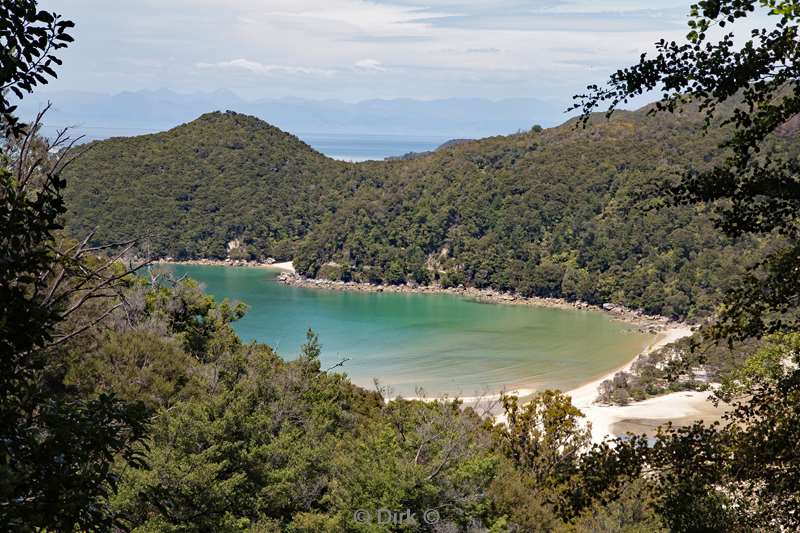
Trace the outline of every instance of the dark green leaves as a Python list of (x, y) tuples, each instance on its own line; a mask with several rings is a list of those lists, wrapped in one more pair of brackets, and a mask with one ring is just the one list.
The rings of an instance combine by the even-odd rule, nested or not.
[(74, 40), (68, 32), (74, 25), (72, 21), (63, 20), (55, 13), (44, 11), (37, 11), (37, 2), (33, 0), (0, 0), (0, 118), (3, 123), (3, 134), (19, 135), (24, 127), (13, 114), (15, 108), (7, 98), (6, 91), (10, 90), (17, 98), (22, 99), (25, 93), (30, 93), (36, 86), (48, 83), (48, 76), (54, 78), (56, 74), (51, 65), (60, 65), (61, 61), (52, 53), (65, 47)]
[[(750, 233), (763, 234), (778, 233), (794, 245), (800, 235), (800, 177), (796, 144), (790, 141), (798, 132), (800, 76), (799, 4), (794, 1), (760, 0), (720, 0), (701, 2), (692, 7), (688, 43), (657, 42), (658, 55), (650, 60), (643, 56), (637, 64), (614, 75), (605, 88), (590, 87), (588, 94), (577, 96), (576, 107), (584, 111), (583, 121), (587, 120), (591, 111), (603, 103), (609, 103), (608, 114), (642, 91), (663, 90), (663, 98), (656, 111), (681, 112), (692, 106), (706, 115), (706, 129), (728, 128), (728, 137), (721, 145), (728, 155), (710, 168), (690, 168), (677, 186), (672, 188), (672, 201), (682, 204), (712, 205), (715, 210), (717, 226), (729, 236), (738, 237)], [(785, 316), (786, 308), (796, 304), (799, 294), (794, 283), (784, 283), (783, 290), (771, 285), (771, 298), (752, 301), (733, 299), (749, 297), (758, 298), (758, 292), (748, 288), (753, 282), (745, 280), (741, 289), (732, 295), (723, 311), (733, 324), (746, 322), (749, 335), (758, 324), (763, 333), (771, 331), (780, 323), (782, 327), (800, 325), (795, 318)], [(738, 45), (733, 33), (724, 34), (715, 41), (709, 41), (704, 33), (714, 25), (732, 25), (758, 8), (765, 10), (774, 25), (752, 31), (752, 39)], [(770, 277), (792, 279), (796, 265), (789, 265), (784, 259), (769, 262), (787, 269), (782, 272), (772, 271)], [(727, 328), (717, 333), (727, 335), (734, 332)]]

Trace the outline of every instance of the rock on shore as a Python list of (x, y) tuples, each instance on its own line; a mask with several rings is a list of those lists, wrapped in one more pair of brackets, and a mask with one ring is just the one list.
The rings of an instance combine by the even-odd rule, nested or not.
[(462, 286), (445, 288), (438, 285), (420, 285), (413, 283), (398, 285), (381, 285), (366, 283), (337, 281), (307, 278), (295, 273), (285, 272), (278, 276), (279, 281), (289, 286), (337, 291), (392, 293), (451, 294), (470, 298), (480, 302), (539, 306), (554, 308), (603, 311), (617, 319), (633, 324), (644, 332), (656, 333), (674, 325), (673, 321), (665, 317), (648, 315), (640, 310), (632, 310), (622, 306), (608, 303), (598, 306), (580, 301), (573, 302), (556, 298), (527, 297), (514, 293), (497, 291), (493, 289), (482, 289)]

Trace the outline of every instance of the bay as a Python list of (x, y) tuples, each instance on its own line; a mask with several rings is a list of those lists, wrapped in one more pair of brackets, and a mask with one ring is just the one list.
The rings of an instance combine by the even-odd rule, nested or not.
[(302, 139), (315, 149), (331, 158), (353, 162), (359, 162), (371, 160), (382, 160), (387, 157), (404, 155), (411, 152), (423, 152), (435, 150), (439, 146), (451, 138), (444, 136), (424, 136), (364, 134), (321, 134), (309, 133), (299, 135)]
[(256, 340), (271, 345), (283, 357), (289, 359), (296, 357), (310, 327), (318, 334), (322, 345), (322, 365), (325, 369), (347, 358), (341, 368), (358, 386), (373, 387), (374, 378), (398, 395), (416, 396), (420, 387), (427, 396), (477, 396), (505, 390), (554, 388), (568, 390), (594, 379), (626, 363), (653, 340), (653, 336), (635, 331), (630, 325), (614, 320), (600, 312), (557, 309), (529, 306), (480, 303), (454, 295), (339, 292), (290, 287), (277, 281), (278, 270), (258, 268), (185, 265), (169, 265), (176, 275), (186, 275), (199, 281), (214, 297), (242, 301), (249, 305), (248, 314), (233, 326), (244, 341)]

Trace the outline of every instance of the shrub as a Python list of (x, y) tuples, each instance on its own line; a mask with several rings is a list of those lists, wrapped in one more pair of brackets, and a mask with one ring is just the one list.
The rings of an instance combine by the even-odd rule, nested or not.
[(630, 400), (630, 395), (626, 390), (622, 389), (616, 389), (613, 393), (612, 398), (613, 402), (620, 405), (627, 405)]

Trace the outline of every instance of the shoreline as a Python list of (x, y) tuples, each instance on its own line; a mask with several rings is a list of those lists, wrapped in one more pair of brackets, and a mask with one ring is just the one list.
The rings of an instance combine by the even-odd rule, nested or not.
[[(592, 443), (598, 443), (613, 435), (613, 427), (634, 419), (645, 419), (661, 423), (707, 413), (711, 392), (677, 392), (651, 398), (624, 406), (595, 404), (599, 385), (622, 371), (629, 371), (636, 360), (674, 342), (691, 335), (694, 329), (691, 325), (659, 316), (654, 316), (613, 304), (594, 305), (586, 302), (572, 302), (557, 298), (525, 297), (517, 294), (462, 286), (449, 288), (433, 285), (378, 285), (366, 283), (335, 281), (305, 278), (297, 274), (291, 262), (258, 262), (254, 261), (202, 259), (192, 260), (176, 260), (167, 258), (154, 263), (191, 265), (263, 268), (282, 270), (277, 280), (286, 285), (295, 287), (342, 292), (358, 292), (455, 295), (483, 303), (533, 306), (558, 309), (601, 312), (611, 318), (636, 327), (642, 332), (659, 335), (656, 339), (624, 364), (588, 382), (565, 393), (571, 397), (573, 405), (582, 411), (586, 422), (592, 425)], [(509, 392), (523, 399), (534, 394), (535, 390), (527, 388)], [(460, 398), (466, 402), (499, 398), (499, 393), (477, 398)], [(427, 398), (419, 400), (433, 401), (441, 398)], [(502, 416), (498, 416), (495, 421), (502, 422)]]
[(164, 258), (153, 262), (159, 264), (261, 268), (279, 269), (284, 272), (278, 277), (278, 281), (286, 285), (301, 288), (346, 292), (399, 293), (410, 294), (436, 294), (460, 296), (481, 303), (516, 305), (526, 305), (546, 308), (600, 312), (613, 319), (638, 327), (640, 332), (656, 334), (677, 327), (689, 327), (688, 324), (658, 315), (648, 315), (640, 310), (633, 310), (621, 305), (608, 303), (597, 305), (582, 301), (569, 301), (562, 298), (540, 297), (536, 296), (528, 297), (515, 293), (498, 291), (493, 289), (482, 289), (462, 286), (445, 288), (438, 285), (420, 285), (409, 283), (402, 285), (380, 285), (363, 282), (346, 282), (307, 278), (297, 273), (291, 261), (281, 262), (272, 262), (225, 259), (204, 259), (176, 260), (172, 258)]
[[(625, 406), (600, 404), (594, 403), (599, 393), (598, 388), (601, 383), (612, 378), (620, 371), (628, 371), (638, 359), (692, 334), (692, 327), (685, 325), (677, 325), (660, 333), (659, 337), (649, 344), (626, 363), (615, 369), (576, 388), (561, 392), (571, 398), (571, 403), (583, 413), (582, 423), (591, 426), (591, 440), (592, 444), (601, 443), (608, 438), (615, 438), (614, 426), (636, 419), (644, 419), (662, 424), (672, 420), (686, 419), (696, 414), (705, 413), (710, 403), (706, 400), (714, 393), (709, 391), (704, 392), (686, 391), (657, 396), (638, 402), (632, 402)], [(511, 395), (516, 395), (523, 401), (537, 391), (521, 387), (518, 391), (511, 391)], [(505, 415), (501, 413), (495, 416), (495, 423), (505, 424)]]
[(513, 305), (524, 305), (556, 309), (600, 312), (613, 319), (627, 323), (638, 328), (640, 332), (656, 334), (679, 327), (689, 328), (690, 325), (661, 316), (648, 315), (641, 311), (632, 310), (620, 305), (607, 303), (600, 305), (596, 305), (581, 301), (572, 302), (562, 298), (528, 297), (509, 292), (503, 292), (492, 289), (481, 289), (463, 286), (446, 288), (436, 285), (419, 285), (415, 284), (393, 285), (381, 285), (359, 282), (348, 282), (306, 278), (292, 271), (281, 274), (278, 278), (280, 282), (293, 287), (342, 292), (360, 292), (381, 293), (454, 295), (482, 303)]
[[(649, 344), (629, 361), (617, 368), (576, 388), (563, 392), (583, 414), (582, 425), (591, 427), (591, 444), (598, 444), (621, 435), (630, 430), (637, 434), (641, 433), (652, 434), (655, 428), (669, 422), (685, 425), (698, 420), (718, 420), (726, 411), (725, 407), (713, 405), (709, 400), (714, 394), (713, 390), (705, 391), (681, 391), (653, 397), (626, 405), (600, 404), (596, 403), (599, 385), (621, 371), (629, 371), (636, 360), (692, 334), (693, 330), (690, 326), (681, 325), (662, 332), (657, 339)], [(402, 397), (403, 400), (429, 402), (457, 399), (473, 407), (494, 405), (505, 394), (518, 397), (524, 403), (539, 390), (522, 387), (512, 390), (472, 397)], [(492, 412), (495, 424), (506, 424), (505, 413)], [(387, 398), (387, 403), (393, 399)]]
[[(593, 404), (596, 397), (597, 390), (604, 381), (611, 379), (618, 373), (623, 371), (629, 372), (634, 364), (639, 358), (650, 354), (674, 342), (692, 335), (693, 331), (690, 326), (682, 325), (661, 332), (657, 338), (638, 353), (631, 360), (615, 369), (574, 389), (566, 392), (573, 397), (573, 403), (579, 399), (585, 404), (587, 399)], [(595, 392), (595, 396), (588, 398), (591, 391)]]
[(632, 418), (644, 418), (667, 421), (691, 416), (695, 412), (702, 411), (698, 407), (704, 404), (712, 392), (677, 392), (650, 398), (623, 406), (599, 404), (595, 403), (600, 385), (605, 381), (613, 378), (618, 372), (629, 371), (637, 360), (681, 339), (693, 335), (693, 330), (690, 326), (682, 324), (663, 331), (658, 338), (628, 362), (600, 377), (564, 393), (571, 397), (573, 405), (583, 412), (586, 422), (591, 423), (593, 444), (601, 442), (607, 437), (613, 436), (612, 427), (616, 424)]
[(295, 274), (295, 270), (292, 261), (280, 262), (262, 262), (256, 261), (227, 259), (223, 260), (217, 259), (200, 259), (178, 260), (170, 258), (157, 259), (151, 263), (156, 265), (160, 264), (183, 265), (210, 266), (235, 267), (262, 268), (276, 269)]

